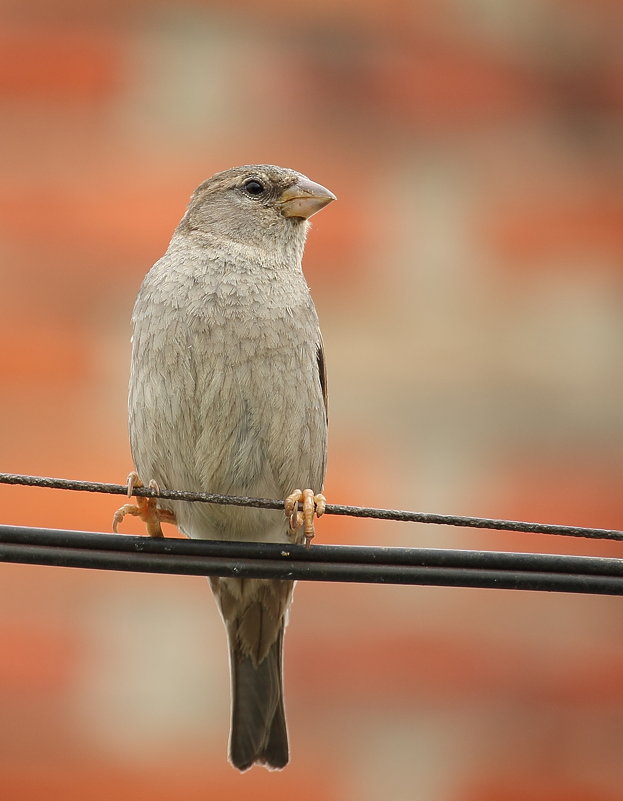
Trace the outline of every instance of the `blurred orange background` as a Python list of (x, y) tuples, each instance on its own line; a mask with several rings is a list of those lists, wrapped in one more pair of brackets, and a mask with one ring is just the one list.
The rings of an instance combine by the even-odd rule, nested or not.
[[(323, 326), (329, 373), (331, 442), (326, 494), (332, 502), (623, 528), (623, 106), (622, 5), (608, 0), (287, 3), (66, 0), (5, 1), (0, 12), (0, 135), (3, 163), (0, 191), (0, 431), (1, 471), (122, 482), (131, 467), (126, 428), (130, 312), (142, 276), (163, 251), (194, 186), (214, 172), (239, 163), (276, 163), (297, 169), (334, 190), (339, 200), (315, 219), (304, 262)], [(237, 774), (226, 762), (229, 703), (225, 635), (205, 579), (0, 565), (0, 798), (13, 801), (91, 799), (321, 799), (347, 801), (617, 801), (623, 782), (623, 601), (616, 598), (440, 588), (299, 584), (286, 643), (286, 695), (293, 758), (285, 772)], [(623, 555), (622, 545), (325, 517), (318, 527), (318, 541)], [(3, 523), (107, 531), (119, 498), (0, 486)], [(140, 532), (134, 520), (123, 531)]]

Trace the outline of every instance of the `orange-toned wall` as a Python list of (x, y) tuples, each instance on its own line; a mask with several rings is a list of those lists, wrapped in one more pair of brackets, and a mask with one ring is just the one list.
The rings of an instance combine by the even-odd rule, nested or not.
[[(322, 321), (329, 369), (331, 444), (326, 493), (335, 502), (623, 528), (623, 70), (620, 3), (587, 0), (297, 3), (34, 0), (27, 4), (8, 0), (0, 11), (0, 471), (122, 482), (130, 467), (125, 415), (131, 305), (143, 274), (163, 250), (193, 187), (211, 173), (237, 163), (272, 162), (296, 168), (331, 188), (340, 200), (315, 220), (306, 255), (306, 271)], [(281, 775), (255, 770), (241, 777), (227, 765), (228, 681), (224, 635), (205, 580), (0, 565), (0, 798), (15, 801), (233, 799), (489, 801), (618, 801), (623, 783), (623, 605), (622, 599), (474, 590), (306, 584), (298, 587), (286, 643), (287, 704), (293, 760)], [(330, 518), (318, 525), (319, 541), (623, 555), (621, 546)], [(0, 486), (1, 522), (108, 531), (115, 498)]]

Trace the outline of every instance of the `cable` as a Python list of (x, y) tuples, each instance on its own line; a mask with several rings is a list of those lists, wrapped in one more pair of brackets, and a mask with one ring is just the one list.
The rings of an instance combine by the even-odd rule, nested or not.
[(223, 542), (158, 538), (0, 525), (0, 561), (15, 563), (168, 574), (321, 581), (330, 581), (514, 589), (613, 595), (623, 595), (623, 560), (608, 558), (501, 552), (434, 549), (315, 545), (310, 547), (269, 543)]
[[(623, 541), (623, 531), (618, 530), (485, 518), (460, 516), (327, 504), (325, 513), (352, 517), (423, 523), (508, 531)], [(158, 493), (148, 487), (134, 488), (133, 494), (137, 496), (158, 497), (164, 499), (255, 507), (270, 509), (283, 509), (284, 500), (242, 497), (161, 489)], [(4, 473), (0, 473), (0, 483), (66, 490), (127, 495), (127, 485), (114, 484)]]

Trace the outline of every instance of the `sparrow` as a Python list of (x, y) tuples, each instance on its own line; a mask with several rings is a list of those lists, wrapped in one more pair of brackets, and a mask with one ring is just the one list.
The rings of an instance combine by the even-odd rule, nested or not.
[[(146, 478), (152, 486), (253, 497), (284, 498), (285, 517), (281, 511), (143, 498), (116, 511), (113, 530), (127, 513), (141, 516), (151, 536), (162, 536), (161, 521), (175, 523), (186, 536), (201, 539), (285, 543), (309, 541), (313, 535), (313, 516), (323, 513), (325, 500), (321, 493), (325, 472), (327, 436), (327, 390), (323, 346), (317, 315), (301, 266), (309, 218), (336, 198), (333, 193), (294, 170), (268, 165), (234, 167), (210, 177), (196, 189), (163, 257), (153, 266), (144, 279), (134, 306), (128, 428), (135, 470), (129, 477), (128, 494)], [(272, 769), (284, 768), (290, 758), (283, 697), (282, 656), (284, 630), (293, 590), (293, 581), (212, 577), (209, 581), (227, 629), (231, 676), (231, 726), (228, 758), (242, 772), (256, 763)]]

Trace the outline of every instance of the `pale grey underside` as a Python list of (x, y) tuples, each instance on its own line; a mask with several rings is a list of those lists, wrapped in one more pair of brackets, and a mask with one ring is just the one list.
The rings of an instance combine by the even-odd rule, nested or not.
[[(326, 417), (316, 357), (321, 342), (317, 318), (302, 272), (292, 266), (256, 263), (245, 272), (201, 246), (190, 247), (186, 239), (180, 247), (174, 238), (170, 249), (145, 278), (135, 306), (129, 406), (131, 449), (139, 475), (146, 482), (153, 478), (162, 487), (282, 499), (294, 489), (310, 487), (320, 492), (324, 476), (326, 441)], [(242, 540), (287, 541), (287, 527), (283, 513), (217, 505), (172, 503), (180, 528), (190, 537)], [(259, 262), (256, 252), (247, 255)]]

